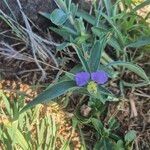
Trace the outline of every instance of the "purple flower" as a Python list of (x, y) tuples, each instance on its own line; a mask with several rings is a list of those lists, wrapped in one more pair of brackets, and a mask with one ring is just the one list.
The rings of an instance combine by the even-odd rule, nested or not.
[(79, 86), (83, 86), (87, 84), (90, 78), (90, 73), (86, 72), (80, 72), (76, 74), (75, 77), (76, 84)]
[(108, 75), (105, 71), (101, 70), (102, 71), (98, 71), (91, 73), (91, 76), (90, 73), (86, 72), (80, 72), (75, 75), (75, 80), (77, 85), (81, 87), (82, 86), (86, 85), (90, 79), (91, 77), (91, 80), (95, 81), (97, 84), (103, 84), (108, 81)]
[(103, 84), (108, 81), (108, 76), (106, 72), (104, 71), (98, 71), (91, 73), (91, 79), (97, 83), (99, 84)]

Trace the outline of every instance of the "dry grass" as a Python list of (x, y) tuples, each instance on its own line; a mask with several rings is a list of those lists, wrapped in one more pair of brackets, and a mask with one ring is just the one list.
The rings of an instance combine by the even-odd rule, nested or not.
[[(5, 38), (7, 35), (7, 39), (14, 40), (15, 40), (15, 44), (8, 44), (9, 42), (5, 40), (4, 42), (0, 42), (0, 46), (1, 46), (0, 50), (0, 54), (8, 57), (7, 58), (13, 59), (17, 59), (29, 62), (35, 62), (39, 69), (42, 73), (42, 75), (39, 80), (45, 80), (46, 78), (46, 72), (41, 64), (41, 63), (46, 64), (48, 63), (48, 60), (52, 62), (54, 67), (58, 68), (58, 64), (56, 59), (53, 53), (53, 48), (54, 44), (55, 46), (57, 45), (56, 43), (51, 41), (51, 39), (47, 39), (40, 36), (32, 30), (31, 23), (34, 28), (38, 29), (28, 18), (22, 10), (22, 8), (19, 0), (17, 2), (19, 6), (21, 14), (25, 24), (25, 27), (18, 23), (17, 20), (14, 19), (10, 17), (1, 10), (0, 11), (0, 17), (11, 29), (11, 34), (10, 34), (9, 30), (4, 32), (4, 31), (1, 32), (1, 36), (2, 34)], [(40, 32), (39, 29), (38, 32)], [(18, 50), (19, 47), (19, 52)], [(7, 34), (8, 32), (8, 36)]]

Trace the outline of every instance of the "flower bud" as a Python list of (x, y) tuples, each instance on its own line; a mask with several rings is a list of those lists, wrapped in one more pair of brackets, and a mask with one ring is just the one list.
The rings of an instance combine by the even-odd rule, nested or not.
[(88, 83), (87, 88), (88, 92), (91, 94), (97, 94), (97, 84), (93, 81), (92, 81)]

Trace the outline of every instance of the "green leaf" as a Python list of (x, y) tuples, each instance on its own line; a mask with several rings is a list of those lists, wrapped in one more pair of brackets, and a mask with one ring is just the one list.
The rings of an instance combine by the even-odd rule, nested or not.
[(59, 9), (55, 9), (50, 15), (51, 22), (54, 23), (54, 24), (59, 26), (64, 24), (67, 20), (69, 16), (70, 15), (66, 14), (63, 10)]
[(129, 143), (135, 140), (136, 136), (136, 131), (134, 130), (130, 130), (130, 131), (126, 133), (125, 137), (125, 141), (128, 143)]
[(7, 127), (8, 134), (10, 135), (12, 141), (17, 144), (19, 145), (24, 149), (28, 149), (29, 147), (29, 146), (27, 142), (23, 135), (16, 127), (16, 125), (15, 127), (12, 123), (12, 126)]
[(150, 45), (150, 38), (148, 37), (146, 38), (141, 38), (137, 40), (132, 43), (129, 44), (125, 47), (129, 47), (138, 48), (143, 46)]
[(40, 15), (48, 19), (48, 20), (52, 20), (50, 18), (50, 13), (43, 12), (39, 12)]
[(123, 81), (122, 80), (122, 84), (127, 87), (133, 87), (134, 88), (146, 86), (150, 85), (150, 82), (145, 82), (134, 84), (135, 83), (130, 83)]
[(75, 25), (76, 29), (80, 35), (85, 35), (85, 29), (86, 31), (85, 27), (82, 17), (78, 18), (75, 20)]
[(65, 1), (61, 0), (55, 0), (55, 2), (59, 8), (60, 8), (64, 11), (67, 12), (67, 7)]
[(109, 37), (108, 44), (111, 45), (119, 54), (119, 52), (123, 52), (123, 48), (121, 48), (122, 46), (113, 34), (113, 33), (110, 29), (106, 29), (108, 28), (106, 27), (100, 26), (102, 27), (92, 27), (92, 31), (96, 36), (101, 37), (104, 35), (109, 34), (110, 34), (110, 39)]
[(104, 127), (101, 121), (97, 119), (93, 118), (91, 118), (91, 121), (94, 127), (97, 131), (100, 135), (101, 134), (103, 130)]
[(124, 38), (120, 30), (119, 29), (118, 27), (117, 29), (117, 24), (115, 24), (115, 22), (109, 17), (105, 14), (103, 13), (101, 13), (102, 15), (108, 22), (113, 28), (117, 34), (119, 39), (118, 40), (122, 43), (120, 44), (124, 45)]
[(113, 150), (113, 145), (110, 139), (106, 138), (103, 138), (95, 144), (94, 149), (95, 150)]
[(68, 42), (64, 42), (62, 43), (57, 45), (56, 50), (59, 51), (63, 50), (67, 47), (71, 45), (72, 44)]
[(90, 71), (87, 61), (84, 57), (82, 52), (80, 48), (79, 50), (79, 46), (78, 48), (75, 44), (72, 44), (72, 46), (75, 50), (82, 64), (84, 71), (90, 72)]
[(77, 64), (79, 65), (74, 66), (69, 72), (73, 74), (75, 74), (79, 72), (83, 71), (82, 65), (81, 64)]
[(77, 36), (76, 32), (68, 27), (64, 27), (60, 28), (50, 27), (51, 30), (55, 32), (59, 35), (63, 37), (65, 40), (69, 41), (70, 37), (74, 38), (72, 37)]
[(98, 85), (98, 92), (105, 95), (114, 97), (114, 94), (106, 88), (104, 86)]
[(120, 100), (120, 99), (112, 95), (113, 96), (108, 96), (106, 99), (106, 101), (114, 101), (115, 102)]
[(114, 48), (118, 53), (121, 52), (123, 52), (123, 50), (122, 46), (115, 37), (112, 36), (108, 41), (108, 44)]
[(43, 92), (35, 98), (22, 109), (20, 113), (21, 113), (31, 108), (36, 105), (41, 103), (45, 103), (50, 101), (66, 93), (66, 92), (74, 90), (78, 88), (77, 86), (76, 88), (76, 83), (73, 81), (62, 81), (64, 82), (60, 82), (53, 85), (49, 88)]
[(108, 125), (111, 130), (114, 130), (120, 127), (118, 126), (120, 125), (118, 121), (113, 117), (111, 117), (108, 121)]
[(106, 73), (107, 71), (107, 73), (110, 78), (114, 78), (118, 77), (119, 73), (120, 72), (114, 71), (114, 69), (107, 66), (103, 65), (100, 64), (98, 70), (104, 70)]
[(112, 6), (111, 0), (103, 0), (106, 8), (107, 14), (110, 18), (111, 16), (112, 12), (111, 14)]
[(150, 82), (149, 79), (142, 68), (137, 65), (133, 64), (129, 62), (116, 61), (111, 63), (110, 63), (106, 66), (111, 66), (115, 67), (116, 66), (120, 66), (124, 67), (133, 72), (140, 76), (140, 77), (148, 82)]
[(117, 141), (121, 139), (121, 137), (116, 134), (115, 134), (112, 132), (110, 132), (109, 137), (110, 138), (116, 141)]
[(100, 37), (105, 33), (105, 34), (108, 33), (108, 29), (107, 31), (106, 27), (93, 27), (91, 28), (93, 33), (97, 36)]
[(117, 141), (117, 142), (114, 146), (114, 150), (125, 150), (124, 144), (122, 140), (121, 140)]
[(97, 93), (93, 93), (91, 90), (91, 93), (88, 89), (88, 91), (91, 97), (97, 99), (104, 104), (105, 104), (106, 101), (118, 101), (118, 100), (113, 93), (103, 86), (99, 85), (97, 87)]
[(67, 31), (61, 28), (50, 27), (50, 31), (51, 30), (61, 36), (66, 40), (68, 40), (70, 35), (70, 33), (67, 33)]
[(100, 63), (100, 59), (103, 51), (106, 44), (106, 38), (101, 39), (103, 40), (97, 41), (96, 41), (91, 51), (89, 63), (91, 71), (92, 72), (98, 70), (99, 65)]
[(88, 34), (84, 34), (84, 35), (79, 36), (74, 40), (74, 44), (75, 43), (78, 45), (85, 43), (86, 43), (86, 42), (89, 37), (89, 35)]
[(95, 25), (96, 22), (94, 17), (86, 12), (82, 10), (83, 11), (78, 10), (80, 11), (77, 11), (76, 15), (79, 17), (82, 17), (84, 20), (93, 25)]
[(10, 102), (7, 98), (0, 89), (0, 101), (2, 99), (5, 105), (5, 107), (9, 115), (12, 116), (12, 111), (11, 107)]

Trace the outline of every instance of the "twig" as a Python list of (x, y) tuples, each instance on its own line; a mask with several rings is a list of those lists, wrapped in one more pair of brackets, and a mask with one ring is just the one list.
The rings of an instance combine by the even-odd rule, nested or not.
[(139, 150), (137, 138), (135, 141), (135, 149), (138, 150)]
[[(132, 93), (129, 95), (130, 106), (131, 106), (131, 115), (130, 116), (132, 119), (133, 117), (137, 117), (138, 116), (137, 109), (136, 110), (135, 101), (134, 100), (135, 100), (135, 97), (132, 92)], [(133, 91), (132, 91), (133, 92)]]
[(150, 99), (150, 95), (148, 95), (144, 93), (143, 94), (141, 93), (135, 93), (137, 92), (133, 93), (138, 96), (145, 97)]

